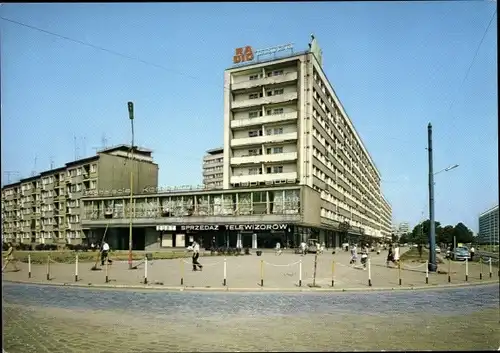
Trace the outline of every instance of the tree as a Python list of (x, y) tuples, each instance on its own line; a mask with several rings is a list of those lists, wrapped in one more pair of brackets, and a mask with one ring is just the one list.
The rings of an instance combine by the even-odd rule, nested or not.
[[(411, 241), (416, 244), (427, 244), (429, 241), (430, 224), (430, 220), (425, 220), (427, 221), (422, 222), (414, 227), (411, 236)], [(435, 229), (436, 235), (440, 234), (442, 231), (441, 226), (439, 221), (435, 221)]]
[(351, 228), (350, 223), (347, 221), (345, 221), (339, 224), (339, 231), (344, 234), (345, 238), (345, 241), (347, 241), (350, 243), (351, 243), (350, 240), (346, 239), (348, 238), (348, 233)]
[(440, 243), (449, 244), (453, 242), (453, 237), (454, 227), (450, 225), (448, 225), (443, 228), (441, 228), (439, 233), (437, 235), (436, 239), (437, 243)]
[(399, 237), (399, 242), (403, 244), (411, 242), (411, 233), (406, 233), (402, 234), (400, 238)]
[(462, 223), (460, 221), (454, 228), (452, 233), (455, 238), (457, 243), (470, 243), (474, 240), (473, 236), (473, 232), (466, 226)]
[(397, 238), (399, 238), (397, 234), (393, 233), (392, 232), (391, 237), (392, 243), (396, 243), (399, 239)]

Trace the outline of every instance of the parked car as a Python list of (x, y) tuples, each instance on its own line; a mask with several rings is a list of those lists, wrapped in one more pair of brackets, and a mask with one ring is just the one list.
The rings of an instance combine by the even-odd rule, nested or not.
[(441, 248), (438, 246), (436, 246), (435, 249), (436, 253), (439, 254), (441, 253)]
[(458, 247), (453, 250), (455, 251), (447, 251), (447, 258), (449, 258), (455, 261), (461, 261), (470, 260), (470, 253), (468, 248), (464, 246), (460, 247)]
[(318, 244), (318, 240), (316, 239), (309, 239), (307, 244), (306, 251), (308, 253), (316, 253), (318, 249), (317, 242)]

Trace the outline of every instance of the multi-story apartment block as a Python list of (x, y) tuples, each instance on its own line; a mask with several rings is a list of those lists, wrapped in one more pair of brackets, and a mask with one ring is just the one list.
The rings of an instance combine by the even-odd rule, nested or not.
[(42, 243), (62, 242), (79, 243), (85, 236), (85, 231), (81, 225), (80, 219), (81, 215), (80, 200), (83, 196), (101, 193), (107, 195), (119, 192), (130, 192), (130, 174), (133, 173), (133, 193), (141, 193), (145, 188), (157, 186), (158, 178), (158, 166), (154, 163), (151, 155), (152, 151), (136, 147), (130, 160), (130, 146), (121, 145), (100, 151), (97, 155), (68, 163), (63, 167), (43, 172), (36, 176), (23, 179), (19, 182), (4, 186), (2, 190), (2, 229), (4, 241), (18, 240), (27, 243), (37, 242)]
[(223, 156), (224, 148), (215, 148), (207, 151), (205, 156), (203, 158), (203, 183), (206, 188), (211, 189), (219, 189), (223, 187)]
[(484, 244), (499, 245), (499, 207), (498, 205), (480, 214), (479, 219), (479, 225), (478, 240), (477, 240), (479, 244)]
[[(319, 211), (325, 221), (349, 222), (352, 226), (362, 227), (367, 234), (380, 236), (390, 232), (390, 206), (382, 197), (379, 172), (325, 74), (317, 57), (311, 50), (287, 57), (264, 62), (246, 64), (225, 70), (224, 117), (224, 189), (281, 184), (294, 184), (307, 185), (320, 193), (323, 202)], [(385, 217), (380, 216), (385, 211)]]

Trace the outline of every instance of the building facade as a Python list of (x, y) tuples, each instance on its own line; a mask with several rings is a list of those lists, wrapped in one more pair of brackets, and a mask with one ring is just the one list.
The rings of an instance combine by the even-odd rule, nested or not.
[(81, 201), (82, 197), (93, 195), (109, 195), (120, 190), (130, 193), (130, 173), (133, 172), (133, 192), (138, 193), (151, 186), (156, 187), (158, 182), (158, 165), (154, 163), (151, 156), (152, 151), (140, 148), (135, 148), (131, 156), (130, 146), (122, 145), (103, 150), (91, 157), (67, 163), (64, 167), (58, 168), (43, 172), (36, 176), (23, 179), (16, 183), (4, 186), (2, 190), (2, 233), (4, 241), (14, 241), (26, 243), (80, 243), (86, 235), (81, 223), (82, 206)]
[(365, 234), (378, 237), (389, 236), (392, 216), (391, 207), (381, 193), (380, 174), (328, 80), (316, 55), (311, 50), (283, 58), (259, 63), (250, 62), (225, 71), (224, 110), (224, 190), (277, 185), (305, 185), (315, 190), (321, 195), (322, 203), (318, 210), (324, 222), (334, 228), (340, 223), (348, 222), (355, 229), (362, 228)]
[(479, 229), (477, 241), (480, 244), (484, 244), (499, 245), (499, 207), (498, 205), (480, 214), (479, 219)]
[(224, 148), (219, 148), (208, 150), (203, 158), (203, 184), (206, 188), (211, 189), (219, 189), (223, 187), (223, 156)]

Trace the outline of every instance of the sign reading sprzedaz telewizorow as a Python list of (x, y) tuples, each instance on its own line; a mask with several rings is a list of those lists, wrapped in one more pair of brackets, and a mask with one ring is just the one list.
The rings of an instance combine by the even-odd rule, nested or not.
[(176, 227), (181, 231), (221, 231), (225, 230), (238, 231), (243, 231), (272, 230), (287, 230), (288, 226), (287, 224), (240, 224), (236, 225), (182, 225)]

